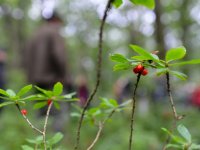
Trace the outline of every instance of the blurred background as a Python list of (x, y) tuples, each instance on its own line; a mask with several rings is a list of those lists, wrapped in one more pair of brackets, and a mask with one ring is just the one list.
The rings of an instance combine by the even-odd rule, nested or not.
[[(2, 78), (2, 88), (10, 88), (16, 90), (27, 84), (27, 78), (23, 68), (23, 50), (27, 42), (33, 33), (42, 23), (41, 18), (46, 17), (55, 9), (64, 21), (60, 33), (65, 40), (66, 50), (66, 57), (71, 77), (70, 79), (75, 87), (83, 82), (87, 87), (90, 92), (94, 86), (96, 75), (95, 71), (98, 46), (98, 32), (102, 15), (107, 1), (103, 0), (28, 0), (24, 1), (20, 0), (0, 0), (0, 49), (1, 51), (0, 58)], [(124, 0), (123, 5), (117, 9), (115, 8), (111, 9), (105, 26), (103, 48), (102, 82), (99, 90), (92, 105), (98, 104), (100, 96), (119, 100), (120, 102), (130, 99), (136, 76), (132, 74), (132, 70), (119, 72), (113, 72), (112, 69), (114, 63), (109, 60), (109, 54), (114, 53), (120, 53), (129, 57), (136, 54), (129, 48), (129, 44), (136, 44), (149, 50), (159, 50), (158, 57), (163, 58), (167, 49), (183, 45), (187, 50), (187, 56), (183, 59), (187, 60), (200, 57), (199, 51), (200, 45), (200, 1), (196, 0), (156, 0), (156, 8), (153, 10), (149, 10), (143, 7), (132, 5), (128, 0)], [(154, 71), (150, 69), (148, 77), (142, 78), (138, 92), (138, 98), (135, 123), (134, 138), (135, 150), (142, 150), (146, 149), (153, 150), (159, 150), (165, 142), (166, 136), (161, 127), (171, 128), (173, 120), (173, 115), (166, 94), (165, 80), (161, 77), (156, 77)], [(187, 115), (181, 122), (190, 130), (197, 143), (200, 143), (200, 136), (198, 133), (200, 122), (199, 116), (200, 100), (199, 88), (200, 84), (200, 65), (175, 68), (188, 75), (188, 80), (184, 81), (174, 78), (171, 79), (172, 90), (178, 113)], [(0, 113), (0, 150), (21, 149), (21, 145), (26, 143), (26, 138), (33, 138), (35, 134), (33, 130), (26, 124), (14, 106), (9, 106), (2, 109)], [(128, 144), (130, 117), (130, 110), (113, 115), (114, 120), (106, 125), (101, 138), (96, 145), (95, 150), (118, 150), (127, 149)], [(75, 137), (78, 119), (76, 118), (69, 118), (65, 124), (64, 138), (60, 144), (60, 149), (69, 150), (73, 148), (75, 141)], [(82, 128), (81, 145), (83, 150), (91, 141), (95, 135), (97, 128), (90, 126), (90, 128), (86, 122)], [(42, 124), (43, 119), (38, 119), (31, 105), (28, 105), (29, 113), (30, 118), (36, 123)], [(191, 100), (196, 98), (198, 102), (193, 105)], [(49, 126), (49, 136), (54, 132)], [(53, 119), (49, 121), (52, 123)]]

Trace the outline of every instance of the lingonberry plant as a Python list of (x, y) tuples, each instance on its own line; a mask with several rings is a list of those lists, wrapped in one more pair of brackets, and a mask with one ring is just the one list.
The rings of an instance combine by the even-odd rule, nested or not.
[[(40, 136), (33, 140), (26, 140), (33, 145), (34, 143), (34, 148), (30, 146), (26, 145), (24, 145), (21, 147), (25, 150), (30, 149), (28, 150), (32, 150), (37, 149), (37, 150), (42, 149), (46, 150), (48, 149), (52, 149), (55, 144), (61, 140), (63, 135), (60, 133), (55, 134), (51, 139), (47, 140), (46, 138), (47, 132), (46, 134), (48, 121), (50, 111), (53, 105), (58, 109), (60, 104), (57, 102), (71, 102), (76, 100), (71, 97), (76, 93), (73, 93), (62, 95), (63, 91), (63, 85), (59, 82), (54, 85), (54, 86), (52, 90), (46, 90), (41, 88), (37, 86), (34, 86), (39, 93), (26, 96), (27, 93), (30, 92), (33, 86), (31, 85), (27, 85), (21, 89), (17, 93), (10, 89), (5, 90), (1, 89), (0, 90), (1, 98), (5, 100), (5, 102), (0, 104), (0, 107), (11, 105), (15, 105), (29, 126), (33, 129), (40, 134)], [(36, 101), (36, 102), (33, 107), (37, 109), (40, 108), (44, 107), (47, 105), (48, 107), (45, 118), (44, 124), (42, 129), (37, 128), (36, 126), (32, 124), (30, 120), (28, 118), (28, 111), (24, 108), (26, 103), (30, 102), (32, 101)], [(23, 109), (20, 108), (23, 107)]]
[(130, 46), (138, 55), (131, 57), (130, 59), (120, 54), (113, 54), (110, 56), (112, 61), (117, 62), (117, 64), (112, 68), (116, 71), (117, 70), (129, 70), (133, 68), (133, 72), (137, 74), (137, 78), (134, 91), (133, 94), (133, 101), (131, 119), (131, 126), (129, 142), (129, 150), (131, 150), (132, 144), (133, 129), (134, 115), (136, 103), (136, 92), (141, 75), (145, 75), (149, 72), (143, 68), (147, 68), (150, 67), (157, 70), (156, 71), (156, 72), (158, 76), (163, 75), (167, 76), (166, 77), (167, 92), (168, 94), (172, 110), (174, 115), (175, 122), (176, 124), (176, 121), (181, 119), (185, 116), (181, 115), (178, 115), (176, 110), (171, 92), (170, 79), (170, 75), (176, 76), (177, 77), (183, 80), (184, 80), (188, 77), (186, 75), (180, 72), (172, 70), (172, 66), (173, 67), (181, 65), (198, 64), (200, 63), (200, 59), (194, 59), (189, 61), (175, 62), (180, 59), (181, 59), (185, 56), (186, 52), (186, 50), (183, 46), (175, 48), (169, 49), (166, 54), (165, 59), (166, 60), (162, 60), (155, 54), (151, 53), (144, 49), (136, 45), (130, 45)]

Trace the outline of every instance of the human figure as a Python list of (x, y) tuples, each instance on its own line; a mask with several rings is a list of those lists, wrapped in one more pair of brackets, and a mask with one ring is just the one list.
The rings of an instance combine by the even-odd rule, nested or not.
[[(5, 88), (5, 65), (6, 59), (7, 57), (5, 52), (3, 48), (0, 48), (0, 88), (3, 89)], [(2, 101), (4, 100), (0, 99), (0, 103), (4, 102)], [(0, 108), (0, 111), (2, 111), (2, 108)]]
[[(54, 12), (49, 18), (44, 18), (44, 22), (43, 25), (36, 30), (33, 36), (27, 44), (27, 45), (24, 52), (24, 60), (25, 70), (27, 74), (28, 82), (32, 84), (36, 85), (44, 89), (52, 89), (54, 84), (59, 81), (60, 82), (64, 85), (65, 89), (67, 89), (69, 84), (69, 77), (67, 64), (66, 59), (67, 59), (66, 54), (65, 43), (63, 38), (60, 34), (60, 29), (62, 25), (63, 22), (61, 18)], [(63, 114), (61, 113), (68, 113), (62, 111), (68, 109), (67, 103), (66, 105), (61, 105), (61, 110), (59, 111), (55, 110), (53, 106), (50, 114), (53, 115), (59, 115), (59, 117), (55, 117), (56, 118), (60, 118)], [(40, 109), (40, 114), (38, 115), (42, 116), (46, 115), (46, 113), (47, 107), (43, 109)], [(62, 123), (56, 121), (57, 125), (55, 126), (60, 126)], [(60, 130), (60, 127), (54, 127), (57, 128)], [(65, 117), (67, 117), (66, 114)], [(62, 120), (64, 119), (59, 119)]]
[(25, 68), (29, 82), (38, 86), (42, 88), (48, 89), (53, 87), (54, 84), (58, 81), (62, 82), (64, 84), (66, 83), (67, 71), (66, 61), (65, 44), (64, 40), (59, 33), (60, 28), (62, 24), (62, 21), (59, 16), (55, 13), (53, 13), (51, 17), (47, 19), (45, 17), (45, 23), (35, 32), (33, 36), (28, 43), (25, 49), (24, 56), (25, 60), (24, 62)]
[(88, 85), (87, 87), (87, 82), (86, 78), (82, 75), (78, 76), (76, 85), (77, 91), (77, 95), (80, 100), (79, 101), (79, 105), (82, 107), (84, 107), (85, 103), (86, 104), (89, 94)]

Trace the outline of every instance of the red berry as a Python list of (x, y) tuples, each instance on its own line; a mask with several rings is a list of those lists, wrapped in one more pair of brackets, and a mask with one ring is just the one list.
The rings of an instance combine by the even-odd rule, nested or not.
[(52, 100), (50, 99), (47, 100), (47, 105), (49, 106), (52, 102)]
[(26, 109), (22, 109), (21, 111), (22, 115), (26, 115), (25, 116), (27, 115), (27, 110)]
[(148, 70), (146, 69), (144, 69), (141, 74), (144, 76), (148, 74)]
[(133, 70), (133, 71), (135, 74), (140, 73), (144, 70), (144, 66), (143, 68), (142, 64), (140, 64), (136, 66)]

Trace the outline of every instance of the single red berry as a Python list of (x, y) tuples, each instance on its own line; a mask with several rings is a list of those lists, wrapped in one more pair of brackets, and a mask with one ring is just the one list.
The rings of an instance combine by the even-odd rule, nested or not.
[(142, 64), (140, 64), (136, 66), (133, 70), (133, 71), (135, 74), (140, 73), (144, 70), (144, 66), (143, 68)]
[(146, 69), (144, 69), (141, 74), (144, 76), (148, 74), (148, 70)]
[(21, 111), (22, 115), (26, 115), (25, 116), (27, 115), (27, 110), (26, 109), (22, 109)]
[(49, 106), (52, 102), (52, 100), (50, 99), (47, 100), (47, 105)]

